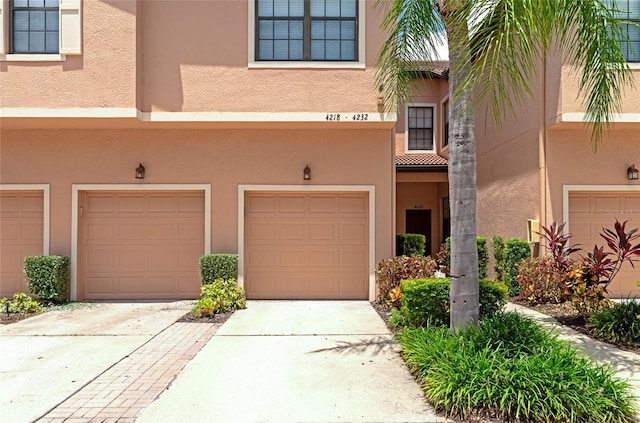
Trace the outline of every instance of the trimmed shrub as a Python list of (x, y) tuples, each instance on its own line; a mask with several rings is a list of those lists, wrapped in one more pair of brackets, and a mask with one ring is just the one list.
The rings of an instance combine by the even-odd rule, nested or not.
[(518, 265), (518, 274), (517, 279), (520, 291), (519, 296), (531, 305), (538, 304), (546, 304), (550, 303), (555, 304), (566, 301), (568, 297), (564, 292), (564, 276), (557, 269), (552, 258), (545, 258), (529, 257)]
[(426, 237), (421, 234), (408, 234), (396, 234), (396, 254), (399, 256), (424, 256), (425, 254)]
[(505, 254), (506, 246), (503, 238), (499, 236), (493, 236), (491, 240), (493, 250), (494, 262), (495, 260), (494, 266), (495, 280), (500, 281), (504, 281), (504, 277), (506, 269)]
[(216, 279), (210, 283), (204, 284), (201, 289), (200, 299), (196, 303), (192, 311), (193, 314), (199, 315), (202, 309), (206, 309), (210, 315), (218, 313), (222, 313), (246, 308), (246, 298), (244, 290), (236, 284), (236, 279)]
[(518, 239), (511, 239), (506, 241), (505, 262), (505, 268), (504, 281), (509, 289), (509, 295), (514, 296), (519, 294), (519, 288), (517, 280), (518, 272), (517, 266), (523, 261), (531, 256), (531, 252), (530, 247), (527, 241)]
[(200, 271), (201, 279), (203, 284), (209, 284), (218, 279), (229, 280), (236, 280), (238, 272), (238, 258), (237, 254), (211, 254), (209, 255), (205, 255), (200, 258)]
[(48, 303), (61, 303), (68, 299), (70, 279), (70, 258), (63, 256), (54, 256), (37, 256), (25, 257), (24, 262), (24, 274), (27, 280), (29, 290), (41, 300)]
[(596, 311), (588, 317), (589, 326), (595, 335), (611, 343), (632, 344), (640, 344), (640, 303), (636, 299), (629, 301), (625, 301), (621, 303), (613, 303), (612, 307)]
[[(486, 278), (487, 274), (487, 266), (489, 257), (486, 242), (486, 238), (482, 237), (477, 237), (478, 268), (479, 276), (480, 280)], [(450, 272), (451, 266), (451, 238), (447, 238), (445, 242), (445, 247), (446, 251), (445, 258), (446, 267)]]
[(13, 297), (13, 300), (8, 302), (9, 306), (8, 309), (10, 313), (36, 313), (40, 311), (41, 307), (38, 302), (28, 295), (22, 292), (16, 292)]
[(489, 257), (486, 238), (482, 237), (477, 237), (478, 266), (479, 276), (480, 279), (485, 279), (487, 276), (487, 268)]
[(428, 278), (433, 276), (437, 266), (435, 260), (428, 256), (424, 257), (414, 257), (400, 256), (389, 259), (384, 259), (379, 262), (376, 269), (377, 302), (392, 306), (390, 295), (400, 284), (401, 280), (406, 279)]
[(447, 328), (430, 326), (403, 330), (397, 336), (405, 361), (423, 388), (427, 399), (441, 412), (465, 421), (476, 421), (478, 416), (488, 416), (513, 421), (534, 421), (613, 422), (632, 421), (636, 411), (632, 391), (628, 383), (616, 378), (611, 368), (593, 363), (567, 342), (559, 341), (556, 336), (527, 317), (514, 313), (498, 313), (492, 318), (484, 320), (482, 325), (473, 325), (454, 333)]
[[(404, 318), (405, 323), (412, 326), (437, 325), (449, 325), (450, 313), (449, 295), (450, 291), (450, 278), (424, 278), (420, 279), (403, 280), (401, 284), (400, 311)], [(508, 292), (507, 288), (503, 283), (484, 280), (479, 280), (479, 287), (480, 319), (486, 319), (501, 311), (505, 305)]]

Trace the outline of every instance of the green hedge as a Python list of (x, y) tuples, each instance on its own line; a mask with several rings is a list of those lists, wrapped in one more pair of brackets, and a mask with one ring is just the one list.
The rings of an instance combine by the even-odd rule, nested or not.
[[(401, 281), (401, 287), (400, 312), (406, 324), (413, 326), (424, 326), (429, 322), (435, 325), (449, 325), (450, 308), (449, 303), (450, 278), (425, 278), (423, 279), (411, 279)], [(491, 317), (504, 308), (508, 294), (508, 289), (504, 283), (485, 280), (479, 280), (480, 294), (480, 318), (485, 319)]]
[[(487, 246), (486, 238), (482, 237), (477, 237), (478, 268), (479, 278), (483, 279), (487, 277), (487, 266), (489, 258), (489, 254)], [(451, 270), (451, 239), (449, 236), (445, 241), (446, 257), (445, 255), (446, 265), (447, 269)]]
[(404, 234), (396, 234), (396, 256), (424, 256), (425, 254), (426, 237), (421, 234), (411, 234), (408, 233)]
[(27, 280), (29, 290), (43, 302), (58, 303), (68, 300), (70, 281), (70, 261), (69, 257), (52, 255), (54, 256), (35, 256), (25, 257), (24, 262), (24, 274)]
[(200, 271), (201, 279), (203, 284), (209, 284), (219, 279), (228, 280), (236, 280), (238, 271), (238, 258), (237, 254), (211, 254), (209, 255), (205, 255), (200, 258)]
[(511, 239), (505, 242), (505, 251), (504, 255), (505, 263), (505, 268), (504, 281), (509, 289), (509, 294), (512, 296), (518, 295), (520, 292), (518, 281), (518, 267), (523, 261), (531, 256), (531, 251), (528, 241), (517, 239)]

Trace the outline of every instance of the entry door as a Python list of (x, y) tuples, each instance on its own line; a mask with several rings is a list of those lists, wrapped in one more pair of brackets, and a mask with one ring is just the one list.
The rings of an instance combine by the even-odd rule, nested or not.
[(425, 255), (431, 255), (431, 210), (406, 210), (406, 233), (420, 234), (424, 235), (426, 240), (425, 245)]

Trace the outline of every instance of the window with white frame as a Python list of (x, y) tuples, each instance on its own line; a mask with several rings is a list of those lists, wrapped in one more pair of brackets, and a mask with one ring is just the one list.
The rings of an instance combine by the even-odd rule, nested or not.
[[(628, 40), (622, 42), (621, 46), (625, 59), (629, 62), (640, 62), (640, 0), (616, 0), (615, 3), (616, 10), (614, 14), (616, 18), (635, 23), (635, 25), (628, 23), (622, 24), (623, 29), (628, 33)], [(609, 1), (609, 6), (613, 7), (614, 3), (610, 0)]]
[(23, 57), (48, 55), (81, 54), (81, 10), (82, 0), (0, 0), (0, 53), (2, 57), (12, 55)]
[(255, 60), (260, 61), (358, 61), (358, 0), (256, 0)]
[(407, 151), (430, 151), (434, 150), (434, 106), (413, 105), (407, 108)]

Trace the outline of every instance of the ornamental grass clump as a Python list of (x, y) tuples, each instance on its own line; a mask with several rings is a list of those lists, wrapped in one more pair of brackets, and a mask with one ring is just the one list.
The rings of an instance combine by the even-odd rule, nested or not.
[(405, 360), (420, 382), (427, 397), (438, 411), (467, 420), (482, 415), (536, 422), (617, 422), (631, 421), (637, 412), (630, 387), (627, 383), (616, 378), (608, 367), (597, 365), (579, 353), (576, 348), (556, 337), (531, 319), (515, 313), (503, 313), (486, 320), (479, 326), (472, 326), (454, 333), (445, 327), (412, 328), (399, 333), (398, 338)]

